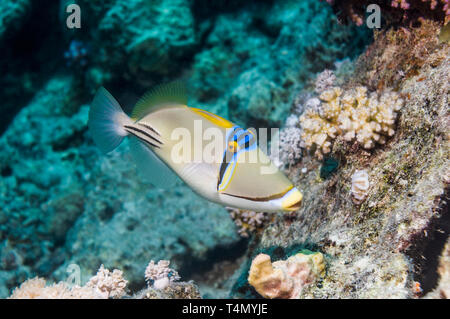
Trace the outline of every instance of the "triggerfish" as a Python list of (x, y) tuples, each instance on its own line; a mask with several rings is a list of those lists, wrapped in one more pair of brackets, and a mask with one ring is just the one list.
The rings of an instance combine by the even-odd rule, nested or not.
[[(225, 206), (255, 211), (273, 212), (280, 211), (295, 211), (301, 206), (302, 194), (284, 174), (274, 165), (257, 144), (256, 132), (250, 130), (246, 130), (227, 120), (207, 111), (187, 106), (187, 99), (184, 87), (177, 82), (159, 86), (143, 96), (134, 107), (131, 117), (126, 114), (111, 94), (104, 88), (99, 89), (91, 105), (88, 126), (94, 141), (103, 153), (107, 153), (118, 147), (125, 136), (130, 138), (130, 150), (136, 163), (139, 174), (143, 175), (154, 185), (161, 188), (172, 187), (179, 178), (202, 197)], [(213, 147), (209, 144), (203, 147), (206, 132), (215, 132), (208, 138), (214, 140)], [(202, 156), (203, 153), (211, 156)]]

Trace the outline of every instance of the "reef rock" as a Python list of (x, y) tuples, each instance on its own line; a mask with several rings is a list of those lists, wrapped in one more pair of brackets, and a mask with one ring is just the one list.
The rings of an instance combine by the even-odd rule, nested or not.
[[(327, 273), (320, 285), (313, 285), (295, 297), (305, 298), (417, 298), (417, 286), (421, 287), (425, 295), (437, 285), (438, 278), (435, 261), (447, 239), (449, 214), (448, 203), (450, 155), (449, 141), (450, 55), (450, 44), (437, 41), (440, 25), (429, 21), (423, 21), (422, 26), (415, 29), (403, 30), (379, 30), (375, 41), (357, 61), (355, 70), (342, 86), (347, 90), (363, 84), (357, 79), (378, 79), (380, 90), (390, 89), (385, 84), (394, 85), (397, 95), (404, 100), (404, 105), (398, 113), (395, 132), (384, 144), (368, 151), (356, 142), (348, 142), (344, 137), (336, 137), (328, 155), (341, 161), (337, 171), (327, 179), (320, 178), (320, 162), (310, 154), (302, 156), (299, 164), (286, 169), (287, 174), (304, 193), (304, 197), (301, 208), (295, 213), (276, 216), (273, 222), (265, 227), (261, 237), (252, 246), (248, 255), (271, 247), (286, 248), (296, 245), (313, 245), (315, 250), (327, 255)], [(370, 173), (370, 189), (364, 202), (359, 206), (353, 204), (351, 191), (353, 173), (362, 167)], [(400, 65), (405, 66), (407, 61), (413, 63), (414, 72), (403, 73), (392, 79), (391, 67), (398, 64), (398, 56), (404, 57)], [(231, 296), (249, 296), (245, 281), (237, 281)], [(409, 37), (422, 46), (412, 48), (409, 41), (399, 43), (399, 37)], [(428, 49), (427, 54), (416, 56), (417, 51)], [(377, 52), (378, 59), (372, 52)]]
[(87, 17), (85, 28), (90, 28), (92, 32), (94, 49), (96, 53), (93, 63), (101, 65), (104, 72), (113, 72), (112, 77), (123, 76), (144, 86), (154, 84), (153, 80), (178, 72), (182, 60), (192, 55), (192, 51), (198, 40), (194, 28), (194, 21), (188, 0), (169, 0), (155, 1), (135, 0), (131, 1), (117, 0), (106, 3), (82, 0), (77, 2), (83, 10), (83, 15)]
[(0, 4), (0, 43), (4, 43), (6, 38), (11, 39), (14, 34), (18, 31), (30, 12), (31, 4), (31, 0), (20, 0), (16, 1), (2, 1)]

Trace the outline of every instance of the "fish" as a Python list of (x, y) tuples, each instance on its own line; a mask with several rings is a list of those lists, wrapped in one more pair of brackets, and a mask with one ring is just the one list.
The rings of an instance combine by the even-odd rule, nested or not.
[[(136, 164), (138, 173), (156, 187), (166, 189), (176, 186), (180, 180), (189, 186), (194, 192), (210, 201), (229, 207), (258, 212), (285, 212), (299, 210), (303, 195), (293, 184), (271, 161), (258, 145), (256, 131), (249, 129), (245, 129), (222, 117), (202, 109), (188, 106), (186, 88), (179, 81), (157, 86), (143, 96), (136, 104), (130, 116), (125, 113), (115, 98), (103, 86), (98, 90), (91, 104), (89, 112), (88, 129), (95, 143), (104, 154), (109, 153), (119, 146), (125, 137), (129, 138), (130, 152)], [(206, 145), (198, 139), (205, 139), (206, 132), (213, 133), (209, 138), (211, 142)]]

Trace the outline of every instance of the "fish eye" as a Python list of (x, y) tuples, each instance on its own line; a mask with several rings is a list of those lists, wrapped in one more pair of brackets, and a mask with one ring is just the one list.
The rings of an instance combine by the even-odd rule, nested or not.
[(234, 153), (238, 151), (239, 147), (237, 142), (235, 141), (230, 141), (228, 144), (228, 149), (229, 151)]

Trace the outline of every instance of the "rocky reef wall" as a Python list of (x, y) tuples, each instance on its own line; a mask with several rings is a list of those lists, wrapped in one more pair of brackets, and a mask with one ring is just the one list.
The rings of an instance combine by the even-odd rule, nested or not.
[[(201, 199), (185, 186), (181, 185), (169, 191), (162, 191), (144, 184), (130, 159), (126, 143), (109, 156), (102, 156), (94, 146), (86, 126), (89, 103), (98, 86), (104, 86), (113, 92), (121, 103), (129, 110), (140, 95), (153, 85), (177, 78), (188, 80), (191, 104), (217, 113), (246, 126), (279, 126), (284, 122), (295, 96), (308, 82), (314, 73), (333, 66), (335, 61), (357, 56), (371, 40), (371, 31), (339, 25), (328, 4), (317, 1), (248, 1), (244, 5), (236, 1), (141, 0), (77, 1), (82, 13), (81, 29), (68, 30), (65, 23), (67, 1), (47, 1), (39, 4), (24, 1), (2, 1), (0, 7), (0, 64), (5, 71), (1, 79), (0, 164), (0, 297), (8, 296), (14, 287), (37, 275), (56, 281), (65, 280), (68, 265), (74, 263), (80, 266), (84, 282), (104, 263), (106, 267), (122, 269), (126, 274), (129, 286), (135, 291), (145, 286), (142, 270), (150, 259), (170, 259), (184, 278), (210, 276), (214, 269), (230, 268), (230, 275), (237, 266), (230, 266), (245, 253), (247, 241), (239, 236), (233, 222), (224, 208)], [(212, 289), (209, 296), (226, 296), (229, 292)], [(218, 286), (205, 279), (206, 290)]]
[[(264, 228), (261, 236), (255, 238), (248, 255), (250, 261), (259, 253), (268, 253), (276, 260), (283, 260), (305, 247), (324, 254), (326, 262), (326, 276), (298, 292), (295, 298), (415, 298), (423, 296), (433, 290), (427, 297), (445, 298), (448, 284), (445, 261), (447, 251), (444, 247), (449, 235), (449, 214), (448, 201), (449, 179), (449, 145), (450, 49), (448, 38), (443, 37), (449, 28), (441, 22), (422, 19), (420, 25), (414, 28), (387, 28), (375, 32), (375, 40), (358, 59), (345, 75), (331, 77), (330, 72), (326, 71), (332, 86), (339, 86), (346, 90), (363, 85), (376, 92), (392, 89), (402, 97), (404, 103), (399, 112), (393, 136), (387, 138), (385, 143), (367, 149), (358, 139), (346, 139), (344, 134), (338, 135), (343, 126), (331, 131), (327, 125), (316, 128), (330, 140), (330, 150), (322, 160), (316, 158), (314, 146), (310, 149), (300, 142), (284, 151), (302, 155), (290, 158), (297, 160), (285, 164), (285, 171), (304, 195), (301, 209), (293, 214), (280, 214)], [(233, 287), (232, 296), (249, 297), (259, 296), (247, 280), (250, 265), (248, 263)], [(313, 104), (320, 80), (299, 95), (313, 97), (299, 106), (301, 110), (327, 113), (332, 111)], [(306, 129), (294, 111), (289, 130), (301, 135)], [(347, 119), (346, 109), (338, 104), (346, 102), (344, 96), (340, 101), (334, 104), (334, 112), (344, 112), (338, 119)], [(355, 102), (352, 107), (358, 109), (361, 105)]]

